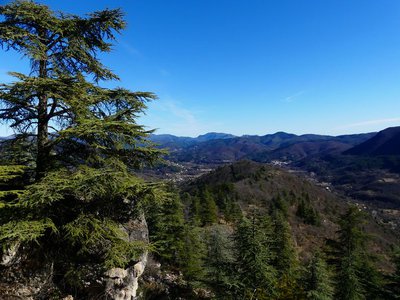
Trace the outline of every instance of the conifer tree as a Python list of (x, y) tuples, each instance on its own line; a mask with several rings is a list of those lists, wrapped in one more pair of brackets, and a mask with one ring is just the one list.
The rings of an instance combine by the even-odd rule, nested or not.
[(363, 224), (365, 221), (365, 216), (357, 207), (353, 206), (339, 219), (340, 230), (338, 231), (339, 235), (339, 261), (336, 294), (338, 299), (380, 299), (381, 297), (383, 284), (381, 274), (377, 271), (371, 256), (367, 251), (367, 247), (369, 238), (366, 234), (363, 228)]
[(305, 286), (305, 290), (307, 299), (318, 300), (328, 300), (333, 299), (334, 293), (334, 288), (333, 284), (332, 275), (326, 263), (322, 257), (321, 253), (317, 252), (312, 258), (308, 266), (306, 271)]
[(256, 299), (264, 297), (266, 299), (275, 294), (276, 271), (272, 264), (274, 257), (271, 249), (273, 241), (272, 238), (272, 227), (269, 217), (260, 218), (253, 213), (249, 218), (244, 217), (238, 225), (234, 238), (236, 254), (236, 263), (238, 279), (241, 286), (241, 291), (242, 297), (248, 296), (252, 294), (257, 295)]
[(180, 258), (180, 266), (185, 276), (189, 281), (193, 282), (197, 281), (202, 280), (205, 274), (204, 265), (204, 261), (206, 254), (206, 246), (202, 237), (202, 233), (200, 228), (187, 225), (184, 229), (184, 246), (183, 251)]
[(202, 217), (203, 225), (208, 225), (217, 222), (218, 218), (218, 209), (213, 196), (211, 192), (208, 188), (205, 188), (202, 192)]
[(298, 283), (299, 275), (299, 264), (296, 252), (294, 248), (289, 224), (284, 214), (281, 210), (277, 209), (272, 212), (273, 232), (273, 240), (272, 249), (274, 256), (273, 264), (277, 271), (277, 288), (278, 292), (277, 299), (297, 299), (302, 292), (302, 291)]
[(130, 173), (131, 169), (155, 162), (160, 152), (145, 139), (150, 132), (136, 122), (137, 116), (145, 110), (147, 101), (155, 98), (155, 94), (144, 92), (132, 92), (123, 88), (109, 89), (101, 87), (98, 83), (107, 80), (119, 79), (97, 59), (99, 54), (109, 52), (115, 37), (125, 26), (121, 10), (98, 11), (83, 17), (51, 11), (49, 7), (30, 1), (16, 1), (0, 7), (0, 43), (3, 49), (16, 51), (29, 61), (31, 68), (27, 75), (13, 72), (16, 81), (10, 84), (0, 84), (0, 120), (9, 124), (24, 142), (31, 142), (34, 150), (34, 183), (26, 185), (13, 201), (11, 209), (7, 204), (0, 208), (0, 243), (4, 248), (18, 245), (46, 261), (52, 262), (60, 284), (75, 289), (81, 288), (82, 282), (95, 282), (108, 269), (114, 267), (126, 267), (133, 263), (148, 245), (137, 241), (132, 241), (126, 231), (121, 228), (121, 224), (138, 217), (149, 202), (160, 200), (164, 195), (158, 184), (148, 183)]
[(205, 266), (207, 273), (206, 279), (214, 289), (215, 293), (222, 298), (227, 297), (235, 290), (237, 283), (232, 275), (234, 271), (233, 264), (233, 248), (232, 241), (230, 238), (230, 234), (226, 232), (223, 227), (219, 227), (215, 224), (209, 231), (207, 245), (207, 257), (205, 261)]
[(398, 247), (394, 250), (392, 260), (394, 264), (395, 270), (393, 274), (392, 273), (389, 279), (390, 281), (387, 288), (388, 288), (389, 294), (388, 298), (393, 299), (400, 299), (400, 247)]
[(185, 222), (182, 204), (178, 192), (170, 189), (168, 198), (159, 205), (152, 205), (152, 206), (148, 214), (147, 222), (149, 227), (150, 239), (155, 242), (156, 250), (156, 254), (162, 262), (166, 262), (177, 267), (179, 265), (179, 261), (183, 251), (184, 245), (184, 240)]
[(273, 227), (273, 250), (275, 254), (274, 264), (281, 275), (288, 274), (293, 275), (297, 270), (298, 264), (295, 250), (293, 246), (292, 238), (289, 225), (284, 215), (280, 211), (276, 211), (272, 213)]
[(189, 204), (190, 210), (189, 208), (190, 213), (189, 217), (192, 224), (192, 225), (196, 226), (200, 226), (202, 222), (202, 210), (199, 196), (195, 195), (196, 196), (190, 196), (190, 206)]
[(363, 218), (361, 214), (356, 207), (352, 207), (340, 218), (339, 242), (340, 244), (339, 271), (337, 283), (337, 297), (340, 299), (348, 299), (350, 300), (365, 299), (364, 290), (358, 269), (361, 250), (364, 245), (365, 239), (365, 235), (362, 230), (361, 225)]
[(0, 44), (3, 49), (15, 51), (30, 61), (31, 68), (28, 74), (9, 72), (16, 78), (12, 84), (0, 84), (0, 120), (9, 124), (16, 132), (24, 137), (29, 136), (31, 141), (35, 143), (36, 178), (40, 179), (58, 162), (78, 163), (85, 160), (97, 165), (104, 163), (104, 158), (115, 157), (122, 159), (136, 167), (144, 162), (153, 161), (158, 152), (152, 147), (148, 147), (145, 138), (149, 132), (135, 122), (135, 117), (145, 109), (145, 102), (155, 98), (154, 94), (145, 92), (132, 92), (122, 88), (108, 89), (100, 87), (97, 82), (107, 80), (119, 79), (109, 69), (102, 65), (98, 58), (98, 54), (109, 52), (116, 33), (120, 32), (125, 26), (121, 10), (98, 11), (84, 17), (54, 12), (44, 5), (40, 5), (30, 1), (16, 1), (0, 7), (0, 14), (3, 19), (0, 23)]

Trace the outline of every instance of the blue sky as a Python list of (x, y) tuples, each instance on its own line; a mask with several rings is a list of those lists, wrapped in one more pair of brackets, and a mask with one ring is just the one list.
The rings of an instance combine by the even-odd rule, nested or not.
[[(54, 9), (79, 14), (101, 9), (120, 7), (125, 11), (128, 28), (119, 36), (113, 52), (104, 56), (103, 61), (121, 77), (121, 81), (113, 84), (131, 89), (156, 92), (160, 99), (149, 105), (148, 113), (139, 121), (151, 128), (158, 128), (157, 133), (169, 133), (177, 135), (194, 136), (211, 131), (226, 132), (236, 134), (264, 134), (283, 131), (299, 134), (310, 133), (338, 135), (342, 134), (375, 131), (400, 124), (400, 1), (396, 0), (301, 0), (167, 0), (135, 0), (115, 1), (97, 0), (74, 1), (38, 0)], [(27, 72), (29, 63), (10, 51), (0, 53), (0, 82), (10, 81), (7, 70)], [(1, 126), (0, 135), (12, 134), (6, 127)]]

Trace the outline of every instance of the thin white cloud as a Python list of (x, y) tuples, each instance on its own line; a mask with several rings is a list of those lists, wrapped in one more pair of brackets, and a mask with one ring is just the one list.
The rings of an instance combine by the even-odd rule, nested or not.
[(356, 123), (348, 124), (335, 128), (338, 129), (347, 129), (357, 127), (363, 127), (371, 125), (376, 125), (394, 123), (400, 123), (400, 118), (387, 118), (385, 119), (381, 119), (369, 120)]
[(168, 102), (164, 103), (164, 108), (170, 112), (181, 120), (183, 120), (187, 125), (192, 126), (197, 125), (198, 122), (197, 122), (196, 118), (193, 113), (189, 110), (185, 108), (181, 107), (176, 103), (171, 101), (166, 101)]
[(282, 101), (285, 102), (289, 103), (294, 101), (299, 97), (305, 93), (305, 92), (306, 91), (302, 90), (283, 99)]
[(176, 101), (170, 99), (168, 100), (163, 100), (157, 101), (157, 105), (152, 106), (147, 115), (150, 125), (154, 124), (157, 129), (156, 133), (168, 133), (180, 136), (196, 136), (211, 131), (215, 131), (221, 124), (203, 121), (198, 115), (202, 112), (192, 110), (182, 106), (182, 104)]
[(140, 57), (142, 56), (141, 52), (139, 50), (132, 46), (128, 43), (124, 41), (120, 41), (119, 43), (127, 52), (133, 56)]

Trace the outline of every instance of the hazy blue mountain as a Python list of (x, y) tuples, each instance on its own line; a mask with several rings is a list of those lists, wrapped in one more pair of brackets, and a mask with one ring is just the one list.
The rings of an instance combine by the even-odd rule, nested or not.
[(227, 139), (237, 137), (231, 134), (221, 133), (211, 132), (203, 135), (200, 135), (196, 138), (195, 138), (197, 142), (201, 142), (218, 139)]
[(246, 158), (258, 161), (267, 161), (273, 159), (301, 159), (313, 155), (322, 155), (337, 154), (349, 149), (358, 144), (367, 140), (372, 137), (375, 133), (336, 136), (319, 135), (311, 134), (299, 135), (283, 132), (279, 132), (262, 136), (252, 135), (247, 135), (239, 137), (223, 133), (207, 133), (196, 138), (182, 137), (178, 137), (170, 135), (154, 135), (151, 137), (153, 141), (159, 144), (161, 148), (167, 148), (170, 152), (169, 158), (176, 161), (203, 163), (223, 163), (236, 161), (243, 158)]

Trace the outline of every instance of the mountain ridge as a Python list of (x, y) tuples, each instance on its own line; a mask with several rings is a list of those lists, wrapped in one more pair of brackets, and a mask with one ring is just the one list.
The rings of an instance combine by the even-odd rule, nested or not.
[(400, 155), (400, 126), (396, 127), (390, 127), (378, 132), (375, 136), (368, 140), (348, 150), (343, 154), (358, 155), (369, 155), (373, 156), (382, 155)]
[(202, 163), (226, 163), (246, 158), (258, 161), (265, 161), (273, 156), (273, 158), (279, 158), (279, 149), (287, 148), (294, 144), (303, 143), (296, 148), (292, 146), (289, 157), (298, 158), (302, 158), (319, 153), (318, 149), (323, 149), (325, 154), (339, 153), (347, 150), (362, 142), (367, 140), (377, 133), (371, 133), (333, 136), (310, 134), (297, 135), (280, 131), (272, 134), (268, 134), (260, 136), (254, 135), (235, 136), (223, 133), (210, 133), (196, 137), (198, 138), (178, 137), (171, 135), (153, 135), (149, 138), (154, 142), (157, 143), (159, 147), (168, 149), (170, 153), (168, 159), (175, 161)]

